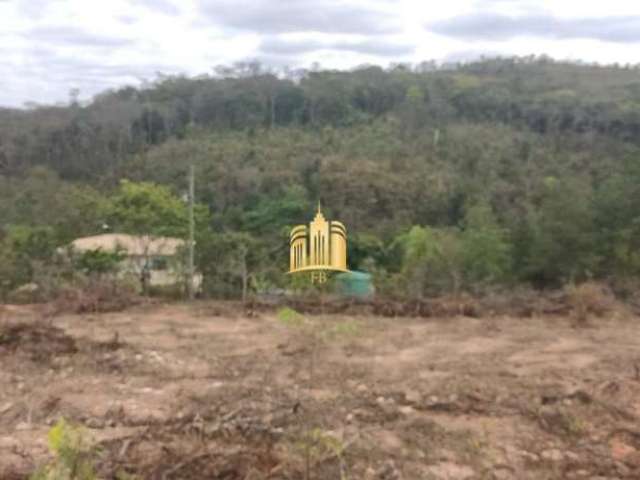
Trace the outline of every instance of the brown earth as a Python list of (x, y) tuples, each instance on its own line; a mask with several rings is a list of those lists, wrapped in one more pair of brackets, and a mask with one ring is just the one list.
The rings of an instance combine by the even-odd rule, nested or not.
[(397, 479), (587, 479), (640, 478), (640, 321), (636, 316), (609, 316), (577, 329), (570, 318), (552, 316), (525, 318), (386, 318), (370, 316), (309, 315), (302, 326), (274, 313), (245, 314), (231, 304), (197, 303), (193, 305), (145, 305), (120, 313), (60, 316), (46, 321), (34, 307), (3, 307), (0, 311), (0, 479), (22, 478), (50, 459), (46, 433), (59, 417), (85, 426), (85, 433), (96, 445), (94, 464), (101, 478), (116, 478), (124, 473), (151, 479)]

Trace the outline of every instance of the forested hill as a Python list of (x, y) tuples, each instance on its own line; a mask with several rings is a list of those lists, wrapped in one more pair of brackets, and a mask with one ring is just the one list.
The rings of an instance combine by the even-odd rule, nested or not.
[[(209, 231), (211, 245), (226, 245), (222, 236), (241, 233), (255, 245), (254, 251), (272, 252), (286, 226), (306, 220), (318, 198), (322, 198), (329, 214), (345, 222), (351, 232), (350, 267), (371, 270), (384, 282), (425, 293), (434, 289), (471, 288), (485, 283), (524, 281), (545, 285), (592, 277), (635, 277), (640, 271), (640, 70), (634, 67), (591, 66), (530, 57), (492, 60), (443, 68), (432, 63), (386, 69), (365, 67), (349, 71), (298, 71), (276, 76), (251, 63), (219, 70), (217, 75), (192, 78), (162, 76), (143, 88), (124, 88), (99, 95), (89, 104), (0, 110), (0, 223), (5, 238), (15, 226), (51, 229), (58, 242), (100, 230), (104, 222), (99, 203), (115, 193), (121, 179), (167, 185), (176, 196), (183, 195), (187, 165), (197, 166), (197, 199), (208, 208), (209, 217), (202, 229)], [(253, 258), (253, 270), (274, 284), (287, 252)]]
[(24, 111), (0, 110), (0, 164), (4, 174), (13, 174), (35, 165), (46, 165), (69, 179), (90, 179), (114, 169), (131, 155), (172, 138), (184, 138), (195, 128), (244, 131), (287, 126), (319, 127), (324, 126), (341, 127), (368, 124), (378, 119), (397, 119), (405, 129), (443, 128), (458, 122), (495, 123), (543, 135), (561, 133), (598, 134), (624, 141), (637, 141), (640, 136), (640, 70), (636, 68), (599, 67), (557, 62), (542, 58), (515, 58), (491, 60), (443, 69), (429, 63), (412, 68), (399, 67), (387, 70), (376, 67), (365, 67), (351, 71), (318, 71), (289, 73), (288, 78), (278, 78), (254, 64), (241, 64), (234, 68), (219, 69), (221, 75), (192, 78), (160, 76), (157, 81), (142, 89), (128, 88), (102, 93), (89, 106), (42, 107)]

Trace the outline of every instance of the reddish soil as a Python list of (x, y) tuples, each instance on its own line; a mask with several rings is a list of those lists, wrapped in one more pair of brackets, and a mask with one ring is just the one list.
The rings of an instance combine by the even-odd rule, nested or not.
[(60, 416), (83, 427), (87, 436), (96, 446), (94, 464), (101, 478), (110, 479), (126, 473), (144, 479), (383, 479), (640, 479), (640, 320), (633, 316), (601, 318), (582, 328), (564, 317), (478, 319), (465, 317), (420, 319), (335, 315), (307, 316), (304, 327), (281, 321), (275, 313), (245, 315), (229, 304), (197, 303), (193, 305), (143, 306), (120, 313), (60, 316), (45, 321), (35, 308), (0, 306), (0, 478), (27, 478), (36, 467), (51, 460), (46, 433)]

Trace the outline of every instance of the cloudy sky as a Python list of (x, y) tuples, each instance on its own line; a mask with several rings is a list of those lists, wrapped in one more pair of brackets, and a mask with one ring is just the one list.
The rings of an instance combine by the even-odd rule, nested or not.
[(393, 62), (418, 62), (423, 60), (464, 61), (480, 56), (546, 54), (555, 58), (604, 63), (640, 63), (640, 3), (636, 0), (452, 0), (438, 1), (416, 0), (0, 0), (0, 106), (22, 106), (25, 102), (52, 103), (67, 100), (71, 88), (80, 88), (80, 99), (87, 99), (106, 89), (153, 79), (157, 73), (194, 75), (211, 72), (214, 66), (252, 58), (274, 66), (308, 67), (315, 61), (325, 67), (350, 68), (366, 63), (386, 66)]

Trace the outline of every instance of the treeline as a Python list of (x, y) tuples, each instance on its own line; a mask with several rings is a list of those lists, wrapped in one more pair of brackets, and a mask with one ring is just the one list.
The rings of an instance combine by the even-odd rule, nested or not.
[(122, 164), (130, 155), (142, 152), (171, 138), (184, 138), (195, 128), (222, 130), (242, 130), (291, 126), (318, 128), (324, 126), (343, 127), (370, 122), (392, 114), (399, 117), (411, 128), (442, 126), (451, 121), (496, 122), (542, 134), (559, 133), (601, 134), (636, 143), (640, 129), (640, 88), (635, 67), (604, 67), (555, 62), (545, 56), (488, 60), (472, 64), (436, 66), (432, 61), (413, 66), (401, 65), (386, 69), (371, 66), (348, 71), (271, 71), (256, 63), (241, 63), (229, 68), (217, 68), (217, 74), (193, 78), (162, 76), (141, 88), (128, 87), (98, 95), (88, 106), (81, 106), (73, 95), (68, 106), (38, 107), (27, 110), (0, 110), (0, 173), (15, 174), (37, 165), (44, 165), (58, 172), (63, 178), (98, 181), (104, 175), (122, 174)]
[[(102, 207), (122, 195), (121, 179), (163, 186), (178, 200), (185, 194), (187, 166), (197, 167), (196, 196), (200, 205), (198, 227), (198, 261), (209, 295), (236, 295), (242, 287), (238, 271), (249, 271), (251, 289), (266, 292), (286, 285), (287, 228), (308, 221), (319, 198), (328, 217), (342, 220), (349, 228), (349, 267), (374, 272), (379, 292), (419, 296), (449, 291), (478, 291), (488, 286), (527, 283), (543, 288), (592, 278), (634, 280), (640, 272), (640, 149), (636, 134), (640, 120), (640, 83), (634, 68), (590, 66), (556, 62), (543, 58), (513, 58), (443, 68), (431, 63), (387, 69), (370, 67), (347, 71), (309, 71), (277, 76), (254, 64), (240, 65), (203, 78), (162, 78), (142, 89), (128, 88), (100, 95), (90, 104), (0, 112), (0, 224), (5, 258), (30, 258), (16, 254), (30, 239), (26, 228), (36, 232), (33, 243), (47, 231), (52, 245), (61, 245), (76, 237), (109, 229), (132, 230), (134, 222), (115, 222)], [(4, 272), (7, 289), (31, 278), (24, 263), (18, 280), (7, 281), (12, 272)]]

